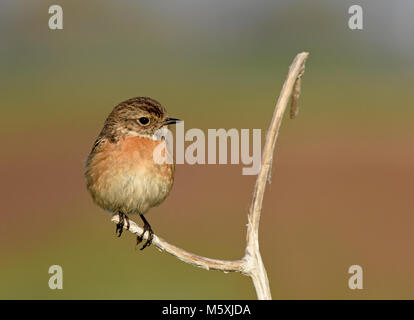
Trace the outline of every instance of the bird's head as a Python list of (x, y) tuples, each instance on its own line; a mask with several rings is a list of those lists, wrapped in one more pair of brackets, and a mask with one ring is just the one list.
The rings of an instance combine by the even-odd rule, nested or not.
[(103, 132), (105, 131), (109, 136), (140, 136), (148, 138), (153, 138), (155, 133), (164, 127), (182, 121), (178, 119), (167, 117), (167, 111), (160, 103), (153, 99), (146, 97), (135, 97), (122, 102), (115, 107), (106, 120)]

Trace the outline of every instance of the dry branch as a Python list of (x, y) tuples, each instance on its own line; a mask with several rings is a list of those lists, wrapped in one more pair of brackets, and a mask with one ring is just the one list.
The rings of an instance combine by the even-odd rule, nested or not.
[[(268, 180), (270, 183), (271, 170), (275, 145), (283, 116), (290, 99), (291, 99), (291, 118), (297, 115), (298, 109), (297, 105), (300, 93), (301, 85), (301, 78), (304, 72), (305, 64), (307, 58), (309, 54), (306, 51), (297, 55), (291, 65), (286, 79), (277, 102), (271, 123), (267, 133), (262, 156), (262, 165), (255, 184), (252, 201), (248, 215), (247, 234), (247, 243), (244, 257), (239, 260), (229, 261), (212, 259), (200, 256), (186, 251), (169, 243), (165, 240), (155, 235), (152, 242), (155, 247), (176, 257), (182, 261), (208, 270), (212, 269), (227, 272), (239, 272), (251, 277), (255, 288), (258, 299), (265, 300), (271, 299), (271, 294), (266, 271), (260, 254), (259, 245), (259, 224), (266, 183)], [(130, 219), (130, 226), (129, 231), (135, 234), (142, 234), (143, 229)], [(116, 213), (112, 218), (112, 222), (119, 223), (119, 217)], [(147, 233), (144, 237), (146, 240)]]

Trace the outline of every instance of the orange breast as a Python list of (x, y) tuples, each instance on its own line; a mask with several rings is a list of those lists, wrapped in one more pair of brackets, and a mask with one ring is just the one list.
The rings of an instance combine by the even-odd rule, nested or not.
[(88, 188), (97, 204), (104, 208), (113, 212), (117, 210), (122, 210), (126, 213), (130, 213), (137, 212), (144, 213), (151, 207), (157, 205), (163, 201), (168, 194), (173, 184), (174, 168), (174, 164), (157, 164), (154, 160), (154, 149), (162, 144), (164, 148), (166, 142), (162, 141), (139, 137), (128, 136), (120, 139), (117, 143), (112, 143), (106, 142), (90, 159), (86, 172)]

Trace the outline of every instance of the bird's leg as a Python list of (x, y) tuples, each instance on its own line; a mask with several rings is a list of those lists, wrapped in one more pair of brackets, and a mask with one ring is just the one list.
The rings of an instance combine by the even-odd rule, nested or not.
[(116, 225), (116, 233), (118, 236), (119, 238), (122, 234), (124, 225), (125, 225), (125, 220), (127, 223), (127, 228), (129, 231), (130, 224), (129, 219), (127, 215), (120, 211), (118, 213), (119, 217), (119, 221)]
[(141, 242), (142, 242), (144, 234), (148, 231), (148, 237), (142, 248), (139, 250), (142, 250), (146, 248), (147, 246), (151, 245), (153, 238), (153, 231), (150, 225), (146, 219), (145, 218), (143, 214), (140, 214), (140, 216), (144, 223), (143, 229), (144, 229), (142, 234), (141, 235), (137, 235), (137, 245)]

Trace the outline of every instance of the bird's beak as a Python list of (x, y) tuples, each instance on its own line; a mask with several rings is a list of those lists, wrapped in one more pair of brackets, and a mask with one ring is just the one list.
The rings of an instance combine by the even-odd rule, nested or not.
[(166, 119), (163, 123), (163, 125), (175, 124), (181, 122), (182, 122), (182, 120), (174, 118), (166, 118)]

